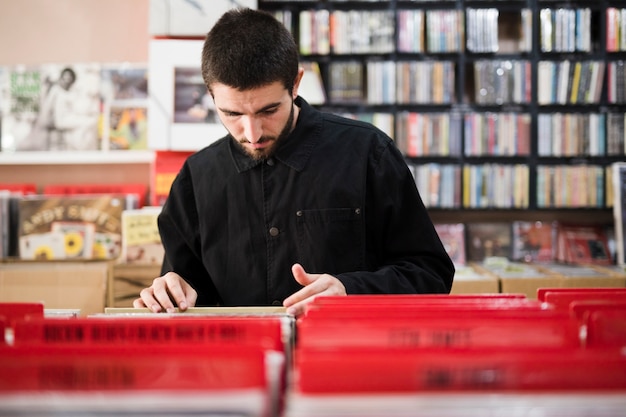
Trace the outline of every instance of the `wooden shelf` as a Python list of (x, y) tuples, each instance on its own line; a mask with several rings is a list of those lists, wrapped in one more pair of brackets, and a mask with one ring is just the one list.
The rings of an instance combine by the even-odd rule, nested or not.
[(0, 152), (0, 165), (87, 165), (110, 164), (151, 164), (154, 160), (154, 151), (65, 151), (61, 152), (49, 151), (17, 152)]

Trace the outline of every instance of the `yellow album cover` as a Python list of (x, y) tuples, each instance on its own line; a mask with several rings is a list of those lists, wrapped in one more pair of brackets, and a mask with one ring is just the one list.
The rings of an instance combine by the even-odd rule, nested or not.
[(38, 233), (19, 237), (19, 246), (20, 258), (26, 260), (37, 260), (44, 261), (64, 259), (66, 258), (65, 251), (65, 235), (61, 232), (47, 232), (43, 233)]
[(164, 249), (162, 245), (157, 222), (157, 218), (161, 211), (161, 207), (155, 207), (150, 206), (139, 209), (125, 210), (122, 214), (122, 252), (121, 261), (129, 264), (158, 265), (162, 263), (164, 255)]
[(53, 222), (51, 226), (51, 231), (63, 233), (64, 240), (64, 250), (65, 258), (72, 259), (90, 259), (93, 254), (95, 227), (94, 223), (80, 222), (70, 222), (60, 221), (58, 222)]
[[(93, 195), (53, 196), (49, 195), (24, 196), (18, 203), (18, 236), (21, 243), (19, 258), (24, 259), (46, 258), (51, 259), (114, 259), (119, 256), (121, 248), (121, 214), (128, 204), (126, 196), (122, 195), (99, 194)], [(43, 238), (26, 238), (37, 235), (49, 236), (54, 233), (55, 238), (49, 244), (49, 250), (42, 249), (38, 252), (34, 253), (42, 242)]]

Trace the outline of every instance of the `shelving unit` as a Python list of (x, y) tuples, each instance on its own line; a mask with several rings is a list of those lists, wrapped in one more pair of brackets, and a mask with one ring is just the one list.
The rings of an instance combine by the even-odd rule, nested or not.
[[(434, 221), (442, 223), (525, 220), (537, 220), (609, 224), (613, 220), (606, 191), (599, 206), (569, 207), (540, 206), (537, 196), (537, 167), (595, 164), (604, 168), (615, 161), (626, 160), (623, 129), (626, 116), (626, 97), (611, 101), (620, 95), (609, 93), (606, 76), (597, 104), (539, 104), (538, 69), (541, 61), (596, 60), (608, 63), (626, 61), (626, 44), (614, 51), (606, 50), (608, 21), (604, 10), (612, 6), (626, 8), (626, 2), (614, 0), (555, 1), (529, 0), (394, 0), (259, 1), (259, 8), (276, 12), (290, 12), (293, 32), (300, 32), (299, 12), (326, 10), (329, 21), (334, 11), (382, 12), (394, 26), (376, 26), (382, 38), (392, 38), (393, 49), (336, 53), (328, 43), (328, 52), (303, 54), (303, 59), (319, 63), (326, 91), (331, 91), (334, 64), (354, 64), (363, 68), (362, 83), (369, 84), (373, 70), (387, 71), (398, 63), (417, 63), (424, 67), (406, 69), (408, 74), (429, 74), (419, 85), (432, 87), (428, 94), (413, 99), (372, 96), (359, 84), (360, 91), (348, 90), (348, 99), (341, 94), (319, 108), (391, 124), (385, 124), (417, 172), (418, 184)], [(44, 406), (56, 413), (86, 411), (111, 415), (115, 413), (148, 414), (153, 409), (162, 415), (177, 406), (177, 413), (192, 415), (218, 410), (227, 414), (229, 403), (248, 415), (264, 412), (264, 405), (281, 402), (282, 410), (264, 413), (276, 417), (340, 414), (381, 415), (468, 415), (540, 415), (619, 415), (626, 402), (623, 389), (608, 392), (602, 391), (515, 392), (498, 393), (488, 389), (490, 384), (499, 382), (499, 368), (471, 365), (460, 377), (481, 390), (448, 394), (436, 391), (427, 394), (387, 395), (374, 391), (355, 395), (302, 395), (293, 389), (294, 373), (303, 371), (286, 360), (288, 374), (279, 374), (277, 369), (265, 370), (265, 375), (287, 383), (284, 392), (273, 386), (259, 395), (248, 386), (243, 394), (226, 391), (197, 393), (198, 366), (190, 373), (167, 360), (153, 361), (168, 368), (168, 375), (182, 375), (175, 383), (176, 398), (158, 397), (143, 390), (133, 392), (125, 365), (132, 367), (132, 361), (107, 368), (101, 357), (92, 367), (67, 355), (62, 365), (39, 354), (41, 361), (25, 362), (33, 370), (36, 364), (45, 364), (37, 375), (51, 388), (50, 381), (60, 381), (65, 391), (84, 382), (91, 387), (124, 380), (123, 395), (109, 389), (75, 397), (39, 389), (23, 397), (5, 396), (4, 408), (19, 413), (31, 408), (41, 415)], [(81, 309), (86, 313), (101, 313), (104, 307), (130, 307), (139, 290), (159, 274), (160, 266), (119, 265), (112, 262), (3, 262), (0, 274), (4, 284), (13, 282), (14, 293), (0, 290), (0, 296), (46, 300), (46, 307)], [(151, 173), (157, 151), (97, 151), (91, 152), (34, 152), (0, 153), (0, 179), (7, 182), (35, 182), (40, 186), (56, 183), (112, 183), (127, 182), (152, 184)], [(541, 116), (560, 112), (579, 114), (583, 118), (591, 114), (605, 115), (621, 128), (621, 147), (594, 155), (579, 151), (568, 154), (554, 154), (552, 146), (546, 154), (540, 146)], [(516, 206), (465, 206), (461, 197), (468, 184), (461, 184), (463, 169), (487, 164), (528, 167), (527, 202)], [(593, 25), (590, 51), (541, 51), (540, 10), (544, 8), (590, 8)], [(484, 121), (487, 126), (509, 116), (514, 119), (527, 114), (527, 147), (495, 151), (469, 147), (469, 132), (464, 120)], [(418, 49), (409, 42), (400, 49), (396, 13), (405, 10), (426, 20), (428, 12), (443, 18), (457, 17), (464, 30), (450, 32), (457, 40), (429, 47), (427, 35)], [(531, 89), (528, 95), (485, 94), (477, 101), (475, 64), (484, 63), (489, 69), (477, 72), (486, 76), (507, 71), (508, 62), (528, 63)], [(467, 10), (497, 9), (498, 15), (497, 44), (500, 52), (466, 50)], [(411, 121), (419, 116), (434, 130), (453, 126), (445, 147), (409, 146), (407, 129), (398, 128), (398, 120)], [(433, 367), (430, 382), (442, 386), (454, 376), (444, 367)], [(443, 166), (450, 167), (456, 183), (452, 185), (427, 176)], [(238, 378), (237, 370), (250, 371), (248, 362), (223, 371), (219, 385), (223, 389), (224, 376)], [(130, 333), (154, 336), (153, 347), (163, 335), (162, 328), (146, 333), (146, 327)], [(533, 29), (519, 46), (521, 24), (530, 20)], [(496, 292), (502, 288), (494, 277), (482, 291)], [(290, 329), (282, 323), (281, 342), (292, 341)], [(455, 332), (439, 333), (439, 339), (451, 344)], [(128, 18), (129, 2), (116, 1), (125, 8), (119, 16)], [(358, 359), (355, 366), (363, 370), (372, 364)], [(380, 369), (388, 376), (389, 361), (385, 357)], [(221, 335), (234, 341), (231, 327)], [(415, 342), (418, 332), (402, 332)], [(199, 328), (196, 336), (214, 334)], [(110, 341), (121, 335), (112, 329)], [(139, 26), (135, 22), (115, 28)], [(406, 375), (416, 382), (416, 372)], [(71, 13), (86, 20), (84, 13)], [(45, 19), (59, 24), (52, 15)], [(603, 182), (611, 178), (603, 171)], [(571, 369), (582, 369), (573, 361)], [(98, 16), (97, 22), (111, 21)], [(606, 365), (598, 370), (614, 369)], [(192, 384), (194, 391), (184, 390)]]
[(125, 151), (78, 151), (74, 152), (64, 151), (57, 152), (49, 151), (43, 151), (4, 153), (0, 152), (0, 165), (62, 165), (85, 164), (101, 165), (102, 164), (151, 164), (154, 160), (154, 152), (150, 151)]
[(28, 183), (35, 184), (40, 192), (46, 185), (82, 183), (86, 184), (139, 183), (150, 187), (153, 166), (155, 155), (153, 151), (124, 151), (54, 152), (38, 152), (0, 153), (0, 174), (1, 182), (23, 184)]
[[(611, 20), (621, 22), (619, 12), (625, 4), (616, 0), (580, 1), (510, 0), (490, 1), (458, 0), (440, 1), (259, 1), (259, 8), (273, 13), (291, 29), (301, 49), (301, 60), (318, 62), (328, 99), (321, 109), (371, 120), (373, 112), (392, 116), (395, 120), (390, 125), (378, 126), (390, 133), (415, 170), (417, 184), (434, 221), (527, 220), (569, 219), (577, 222), (612, 223), (609, 164), (625, 159), (623, 118), (626, 113), (622, 65), (626, 57), (625, 44), (606, 39)], [(549, 67), (569, 62), (572, 73), (556, 79), (566, 86), (561, 99), (555, 98), (559, 85), (553, 85)], [(580, 182), (597, 171), (594, 188)], [(570, 173), (570, 184), (560, 179), (554, 172)], [(568, 36), (548, 36), (549, 22), (553, 33), (565, 33), (569, 23)], [(594, 80), (584, 77), (587, 66), (576, 63), (597, 62), (587, 67)], [(572, 126), (571, 135), (559, 134), (559, 128)], [(354, 73), (353, 84), (337, 84)], [(609, 85), (609, 66), (618, 81)], [(415, 133), (419, 126), (428, 127), (421, 136)], [(547, 178), (555, 184), (551, 188), (543, 181)], [(582, 67), (582, 77), (573, 71)], [(418, 95), (425, 88), (429, 94)], [(551, 124), (552, 132), (544, 134)], [(582, 94), (592, 89), (591, 95)]]

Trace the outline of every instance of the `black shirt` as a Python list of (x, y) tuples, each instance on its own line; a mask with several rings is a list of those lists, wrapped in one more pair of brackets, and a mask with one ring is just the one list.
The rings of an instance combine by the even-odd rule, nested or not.
[(251, 159), (228, 135), (187, 158), (173, 184), (159, 219), (159, 227), (166, 254), (162, 272), (175, 271), (198, 291), (197, 306), (281, 305), (284, 299), (301, 288), (291, 274), (291, 266), (298, 261), (308, 273), (328, 273), (340, 279), (349, 294), (382, 293), (449, 293), (452, 283), (454, 267), (439, 238), (421, 200), (413, 178), (401, 154), (388, 136), (371, 125), (318, 111), (298, 96), (296, 103), (301, 109), (295, 129), (281, 144), (272, 158), (262, 161)]

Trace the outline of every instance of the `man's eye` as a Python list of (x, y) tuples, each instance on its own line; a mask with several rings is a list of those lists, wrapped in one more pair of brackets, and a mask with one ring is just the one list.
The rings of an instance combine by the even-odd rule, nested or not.
[(271, 115), (275, 114), (278, 110), (277, 108), (273, 108), (273, 109), (264, 110), (262, 113), (262, 114), (267, 115)]

